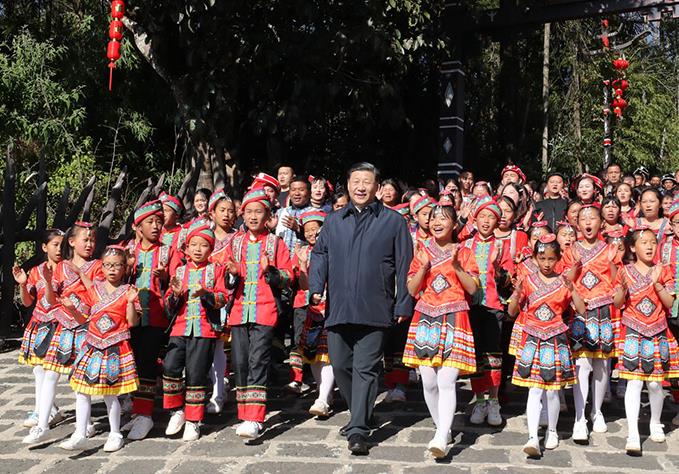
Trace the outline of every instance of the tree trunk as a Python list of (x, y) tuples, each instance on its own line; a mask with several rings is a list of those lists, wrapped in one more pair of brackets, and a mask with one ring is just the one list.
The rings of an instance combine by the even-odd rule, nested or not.
[(543, 122), (542, 145), (542, 169), (543, 175), (546, 175), (549, 165), (549, 94), (550, 90), (549, 85), (549, 63), (550, 47), (551, 25), (547, 22), (544, 27), (543, 52)]
[(582, 174), (583, 170), (583, 167), (581, 159), (581, 148), (582, 134), (581, 121), (580, 102), (581, 98), (580, 93), (580, 81), (578, 65), (578, 47), (576, 43), (575, 45), (572, 63), (573, 71), (573, 120), (575, 144), (575, 150), (574, 154), (576, 159), (577, 174)]

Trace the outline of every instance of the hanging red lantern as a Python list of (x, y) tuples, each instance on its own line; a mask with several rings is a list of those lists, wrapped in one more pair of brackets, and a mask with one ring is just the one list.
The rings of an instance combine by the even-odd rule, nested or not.
[(123, 0), (113, 0), (111, 3), (111, 16), (115, 19), (121, 20), (124, 16), (125, 10), (125, 5)]
[(629, 63), (626, 59), (622, 58), (618, 58), (613, 61), (613, 66), (616, 70), (621, 71), (623, 71), (628, 68), (629, 64)]
[(624, 109), (628, 104), (626, 100), (622, 98), (617, 98), (613, 101), (613, 105), (615, 108), (619, 108)]
[(622, 97), (624, 92), (623, 90), (619, 88), (620, 89), (615, 89), (615, 91), (614, 92), (616, 97)]
[(629, 82), (625, 79), (615, 79), (612, 84), (615, 89), (620, 89), (624, 91), (629, 87)]
[(622, 117), (622, 109), (619, 107), (615, 107), (614, 109), (614, 113), (617, 117), (619, 119), (623, 118)]
[(112, 20), (109, 27), (109, 38), (112, 40), (121, 41), (123, 34), (123, 30), (124, 26), (122, 21), (118, 20)]
[(111, 15), (112, 19), (109, 26), (109, 36), (110, 40), (107, 46), (107, 57), (109, 60), (109, 90), (112, 90), (112, 82), (113, 70), (116, 66), (116, 61), (120, 59), (121, 55), (120, 51), (124, 25), (122, 21), (125, 11), (125, 4), (123, 0), (113, 0), (111, 3)]

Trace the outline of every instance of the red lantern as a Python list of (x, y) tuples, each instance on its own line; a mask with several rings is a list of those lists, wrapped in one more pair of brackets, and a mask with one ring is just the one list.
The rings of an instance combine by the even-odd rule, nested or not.
[(107, 51), (107, 58), (113, 63), (119, 59), (120, 59), (120, 42), (114, 40), (110, 40), (108, 44)]
[(622, 97), (624, 92), (623, 90), (619, 88), (620, 89), (615, 89), (615, 93), (614, 91), (616, 97)]
[(121, 20), (112, 20), (109, 27), (109, 38), (117, 41), (121, 41), (123, 34), (123, 30), (124, 26)]
[(621, 71), (623, 71), (628, 68), (629, 64), (629, 63), (626, 59), (622, 58), (618, 58), (613, 61), (613, 66), (616, 70)]
[(123, 0), (113, 0), (111, 3), (111, 16), (116, 19), (120, 20), (124, 17), (125, 9), (125, 4)]
[(614, 113), (617, 117), (619, 119), (623, 118), (622, 117), (622, 109), (619, 107), (615, 107), (614, 109)]
[(626, 100), (622, 98), (617, 98), (613, 101), (613, 105), (615, 108), (619, 108), (624, 109), (628, 104)]

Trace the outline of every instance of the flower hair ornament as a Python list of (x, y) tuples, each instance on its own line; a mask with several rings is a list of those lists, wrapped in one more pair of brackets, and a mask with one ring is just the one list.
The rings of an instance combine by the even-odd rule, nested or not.
[(556, 241), (556, 235), (552, 233), (550, 233), (542, 236), (538, 239), (537, 246), (537, 252), (539, 253), (543, 253), (546, 249), (548, 245), (548, 244), (552, 243)]

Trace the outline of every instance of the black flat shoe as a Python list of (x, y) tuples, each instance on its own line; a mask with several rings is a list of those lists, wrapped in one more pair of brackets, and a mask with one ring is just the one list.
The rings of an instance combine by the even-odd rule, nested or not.
[(369, 455), (369, 449), (368, 444), (366, 438), (362, 435), (358, 434), (354, 434), (349, 437), (348, 444), (348, 448), (353, 455)]
[(349, 423), (343, 426), (339, 429), (339, 434), (344, 437), (348, 436), (347, 435), (347, 431), (349, 426)]

